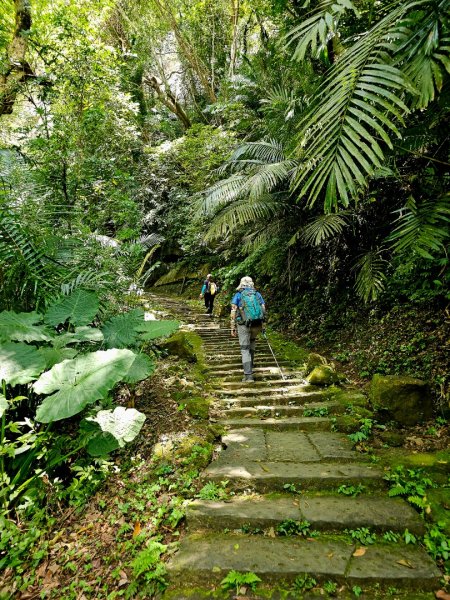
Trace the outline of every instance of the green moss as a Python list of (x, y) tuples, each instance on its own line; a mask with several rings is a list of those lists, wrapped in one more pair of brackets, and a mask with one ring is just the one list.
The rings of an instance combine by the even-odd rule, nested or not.
[(330, 386), (327, 391), (327, 395), (330, 400), (336, 401), (346, 408), (349, 406), (358, 407), (363, 407), (368, 408), (369, 404), (368, 398), (362, 393), (358, 390), (352, 389), (342, 389), (336, 386)]
[[(300, 366), (304, 365), (308, 358), (309, 350), (302, 348), (293, 342), (285, 339), (282, 335), (270, 329), (268, 332), (268, 339), (278, 359), (290, 362), (294, 366)], [(264, 340), (261, 340), (260, 344), (264, 344)]]
[(335, 429), (340, 432), (347, 433), (354, 433), (360, 429), (360, 424), (358, 419), (351, 415), (339, 415), (335, 417)]
[(428, 516), (433, 522), (438, 523), (436, 522), (442, 523), (445, 532), (450, 536), (450, 488), (440, 488), (436, 489), (427, 490), (427, 498), (430, 504), (431, 512)]
[(308, 376), (307, 381), (313, 385), (325, 386), (330, 385), (337, 382), (338, 378), (336, 373), (330, 365), (323, 365), (316, 366)]
[(412, 468), (426, 468), (427, 474), (433, 477), (435, 481), (442, 481), (444, 484), (448, 475), (450, 460), (450, 451), (442, 451), (434, 453), (413, 453), (409, 450), (401, 448), (391, 448), (388, 450), (379, 450), (377, 453), (383, 465), (393, 468), (402, 465)]
[(185, 402), (186, 404), (186, 409), (191, 416), (195, 418), (204, 419), (208, 419), (210, 402), (207, 398), (202, 397), (198, 396), (199, 397), (194, 397), (186, 398)]

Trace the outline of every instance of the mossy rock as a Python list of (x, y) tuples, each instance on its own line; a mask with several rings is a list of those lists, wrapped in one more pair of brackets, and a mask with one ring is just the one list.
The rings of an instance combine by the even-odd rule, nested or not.
[(337, 415), (334, 420), (334, 428), (338, 431), (344, 433), (354, 433), (360, 429), (360, 423), (358, 419), (351, 415)]
[(337, 374), (331, 366), (327, 365), (322, 365), (314, 368), (311, 372), (306, 379), (311, 385), (326, 386), (336, 383), (338, 380)]
[(363, 407), (359, 407), (357, 406), (352, 408), (351, 415), (353, 416), (360, 419), (365, 418), (369, 419), (373, 419), (374, 417), (374, 412), (369, 409)]
[(367, 396), (358, 390), (348, 389), (342, 389), (335, 386), (331, 386), (327, 391), (328, 394), (330, 394), (330, 399), (338, 402), (342, 405), (347, 408), (348, 406), (357, 407), (369, 407), (369, 402)]
[(197, 435), (190, 435), (181, 440), (177, 452), (177, 456), (191, 459), (188, 463), (197, 468), (205, 468), (210, 462), (213, 450), (212, 444), (204, 440), (204, 438)]
[(315, 368), (327, 364), (327, 360), (319, 354), (315, 353), (310, 353), (307, 358), (305, 369), (305, 375), (309, 375)]
[(400, 447), (404, 444), (406, 436), (402, 433), (391, 431), (381, 431), (379, 434), (380, 439), (386, 444), (392, 447)]
[(436, 489), (427, 490), (427, 498), (430, 504), (431, 511), (428, 517), (431, 520), (436, 523), (442, 523), (444, 531), (450, 536), (450, 488), (438, 488)]
[(191, 397), (185, 398), (186, 409), (191, 416), (195, 418), (204, 419), (208, 419), (209, 415), (209, 410), (210, 402), (206, 397)]
[(406, 376), (388, 375), (388, 376), (376, 374), (373, 377), (370, 388), (370, 397), (373, 406), (382, 420), (394, 420), (400, 424), (408, 426), (423, 422), (431, 417), (433, 413), (433, 406), (429, 387), (427, 383), (419, 379)]
[(177, 332), (161, 343), (160, 346), (170, 355), (176, 356), (194, 364), (203, 358), (202, 349), (202, 342), (200, 337), (196, 334), (192, 332), (182, 331), (177, 331)]

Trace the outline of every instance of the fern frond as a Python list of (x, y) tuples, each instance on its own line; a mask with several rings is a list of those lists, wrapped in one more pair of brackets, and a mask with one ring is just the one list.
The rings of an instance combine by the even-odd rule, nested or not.
[(432, 253), (438, 253), (444, 249), (444, 241), (449, 238), (450, 206), (450, 195), (448, 194), (436, 201), (426, 201), (418, 205), (412, 196), (404, 208), (396, 211), (399, 215), (395, 222), (397, 226), (387, 240), (393, 242), (392, 247), (395, 253), (403, 255), (414, 252), (425, 258), (432, 259)]
[(328, 213), (318, 216), (304, 227), (300, 232), (300, 238), (307, 246), (315, 246), (319, 245), (324, 241), (341, 234), (344, 229), (348, 226), (348, 215), (343, 212), (339, 213)]
[(386, 278), (384, 271), (388, 262), (381, 258), (380, 251), (371, 251), (361, 256), (357, 262), (353, 270), (357, 272), (355, 286), (356, 293), (365, 303), (376, 300), (384, 289), (384, 285)]

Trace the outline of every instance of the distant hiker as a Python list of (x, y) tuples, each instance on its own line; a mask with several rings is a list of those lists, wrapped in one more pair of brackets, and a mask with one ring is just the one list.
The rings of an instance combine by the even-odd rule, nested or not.
[(253, 371), (253, 367), (256, 341), (257, 335), (261, 332), (265, 318), (266, 310), (265, 303), (260, 293), (255, 290), (254, 284), (251, 278), (246, 276), (242, 278), (235, 294), (231, 301), (231, 334), (234, 338), (238, 334), (244, 373), (243, 381), (254, 382)]
[(212, 274), (208, 274), (205, 280), (200, 294), (200, 298), (204, 298), (205, 305), (206, 309), (206, 313), (212, 316), (213, 310), (214, 300), (216, 296), (219, 291), (219, 287), (214, 280)]

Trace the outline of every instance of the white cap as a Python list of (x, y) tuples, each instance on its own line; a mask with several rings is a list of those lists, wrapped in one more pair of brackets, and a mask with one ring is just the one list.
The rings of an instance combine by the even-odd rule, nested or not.
[(242, 278), (241, 279), (239, 286), (235, 289), (237, 290), (240, 290), (247, 287), (254, 288), (254, 283), (251, 277), (247, 276), (246, 276)]

